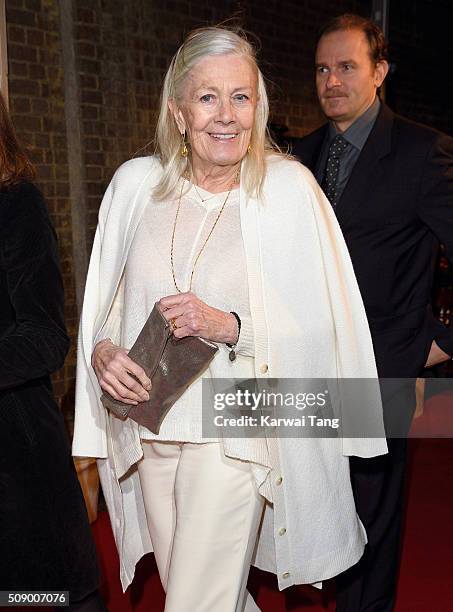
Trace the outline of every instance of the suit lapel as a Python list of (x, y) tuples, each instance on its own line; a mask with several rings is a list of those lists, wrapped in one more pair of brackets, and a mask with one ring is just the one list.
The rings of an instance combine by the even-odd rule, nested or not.
[(360, 154), (336, 208), (336, 213), (340, 223), (346, 222), (352, 215), (357, 207), (366, 203), (373, 191), (373, 186), (382, 179), (383, 170), (379, 161), (391, 151), (391, 135), (394, 115), (388, 107), (383, 104), (374, 126)]
[(313, 139), (306, 151), (307, 151), (307, 156), (304, 155), (302, 161), (311, 171), (320, 184), (324, 168), (321, 167), (322, 163), (322, 154), (324, 142), (328, 132), (328, 123), (322, 126), (308, 137)]
[(322, 166), (322, 153), (325, 141), (328, 137), (328, 131), (329, 127), (328, 124), (325, 124), (320, 131), (319, 139), (314, 150), (313, 163), (312, 167), (312, 171), (316, 178), (319, 183), (321, 183), (322, 177), (324, 172), (324, 168)]

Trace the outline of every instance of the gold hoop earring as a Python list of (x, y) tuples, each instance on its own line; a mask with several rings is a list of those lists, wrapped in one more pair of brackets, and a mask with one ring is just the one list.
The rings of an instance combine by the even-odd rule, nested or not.
[(182, 139), (181, 152), (180, 150), (181, 155), (183, 158), (187, 158), (189, 153), (185, 140), (185, 132), (181, 133)]
[(250, 143), (247, 148), (248, 155), (249, 154), (252, 152), (252, 146)]

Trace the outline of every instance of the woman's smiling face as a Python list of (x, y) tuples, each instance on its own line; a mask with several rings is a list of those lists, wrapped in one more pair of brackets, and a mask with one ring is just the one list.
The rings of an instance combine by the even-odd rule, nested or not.
[(174, 100), (170, 100), (170, 108), (174, 115), (181, 132), (186, 131), (191, 150), (193, 168), (207, 174), (219, 166), (223, 167), (238, 164), (246, 154), (254, 123), (257, 100), (257, 76), (256, 71), (249, 61), (240, 55), (231, 54), (209, 56), (199, 61), (189, 73), (184, 84), (182, 99), (176, 104)]

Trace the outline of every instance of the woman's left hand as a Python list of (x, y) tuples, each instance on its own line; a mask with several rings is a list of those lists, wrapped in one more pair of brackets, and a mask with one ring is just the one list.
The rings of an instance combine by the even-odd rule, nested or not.
[(238, 327), (236, 319), (232, 314), (207, 305), (191, 292), (166, 296), (160, 300), (159, 305), (161, 311), (167, 321), (171, 322), (174, 329), (173, 333), (176, 338), (182, 338), (188, 336), (198, 336), (208, 340), (224, 343), (235, 344), (238, 336)]

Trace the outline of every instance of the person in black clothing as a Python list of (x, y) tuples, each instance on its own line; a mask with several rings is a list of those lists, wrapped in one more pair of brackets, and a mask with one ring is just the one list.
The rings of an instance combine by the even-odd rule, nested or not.
[(334, 208), (348, 247), (365, 306), (372, 335), (384, 402), (384, 414), (390, 455), (373, 459), (351, 458), (351, 476), (358, 513), (367, 530), (369, 543), (361, 561), (337, 580), (337, 612), (388, 612), (394, 608), (402, 513), (402, 496), (406, 457), (406, 438), (415, 404), (414, 380), (425, 368), (450, 358), (453, 353), (453, 327), (449, 330), (436, 321), (431, 312), (430, 301), (433, 272), (432, 260), (438, 240), (443, 242), (451, 261), (453, 257), (453, 138), (395, 115), (379, 98), (378, 93), (388, 71), (386, 44), (382, 31), (372, 22), (356, 15), (344, 15), (336, 18), (323, 29), (316, 50), (316, 83), (319, 102), (329, 122), (294, 144), (293, 153), (314, 173)]
[(102, 612), (105, 608), (98, 592), (99, 575), (95, 548), (81, 491), (75, 471), (62, 416), (54, 400), (49, 375), (63, 365), (69, 345), (64, 323), (62, 281), (59, 269), (56, 238), (41, 194), (33, 183), (34, 169), (18, 143), (2, 97), (0, 95), (0, 526), (0, 591), (51, 591), (60, 590), (69, 591), (70, 607), (65, 609), (87, 612)]

